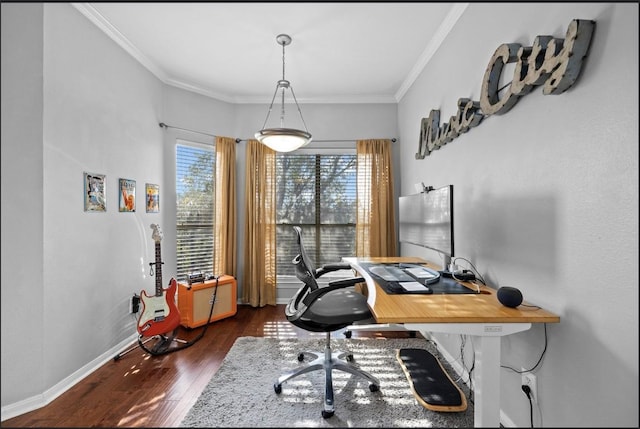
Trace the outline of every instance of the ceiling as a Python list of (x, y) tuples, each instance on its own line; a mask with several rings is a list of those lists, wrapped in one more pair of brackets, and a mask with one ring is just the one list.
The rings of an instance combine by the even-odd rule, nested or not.
[(276, 41), (276, 35), (283, 33), (290, 35), (293, 43), (285, 47), (285, 78), (290, 82), (299, 103), (396, 103), (400, 100), (467, 7), (466, 3), (133, 3), (72, 3), (75, 7), (162, 81), (168, 84), (232, 103), (269, 103), (283, 72), (282, 47)]

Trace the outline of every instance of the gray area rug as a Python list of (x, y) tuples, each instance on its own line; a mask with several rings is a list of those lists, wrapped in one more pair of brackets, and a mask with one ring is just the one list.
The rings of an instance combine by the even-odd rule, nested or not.
[[(421, 339), (332, 338), (332, 350), (337, 351), (351, 350), (356, 364), (381, 380), (379, 392), (370, 392), (365, 380), (340, 371), (333, 371), (335, 415), (325, 420), (321, 415), (324, 395), (324, 371), (314, 371), (284, 382), (280, 395), (275, 393), (273, 384), (282, 373), (304, 364), (297, 361), (299, 351), (323, 351), (325, 339), (321, 337), (303, 340), (248, 337), (239, 337), (216, 373), (181, 423), (181, 427), (386, 427), (473, 427), (473, 405), (470, 401), (466, 411), (453, 413), (430, 411), (418, 403), (413, 394), (407, 379), (395, 356), (397, 348), (425, 348), (437, 356), (455, 381), (456, 375), (428, 341)], [(468, 388), (458, 381), (460, 387), (468, 398)]]

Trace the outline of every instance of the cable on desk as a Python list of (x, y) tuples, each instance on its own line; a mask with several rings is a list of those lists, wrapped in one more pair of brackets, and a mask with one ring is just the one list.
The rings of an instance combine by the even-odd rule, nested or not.
[(455, 257), (452, 261), (453, 265), (458, 259), (460, 259), (466, 262), (470, 265), (476, 276), (477, 280), (479, 280), (483, 285), (487, 285), (486, 281), (484, 279), (479, 272), (472, 262), (467, 259), (463, 257)]
[(531, 309), (529, 310), (521, 310), (524, 311), (532, 311), (541, 309), (541, 307), (536, 305), (534, 305), (520, 304), (520, 307), (527, 307)]

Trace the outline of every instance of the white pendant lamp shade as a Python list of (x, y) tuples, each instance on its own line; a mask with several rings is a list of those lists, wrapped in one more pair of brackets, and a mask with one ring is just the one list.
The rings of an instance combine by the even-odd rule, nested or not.
[[(290, 152), (300, 148), (310, 143), (312, 136), (306, 129), (306, 125), (292, 87), (289, 82), (285, 78), (285, 56), (284, 52), (285, 46), (291, 44), (291, 37), (285, 34), (281, 34), (276, 37), (276, 41), (282, 46), (283, 52), (283, 73), (282, 80), (278, 81), (262, 130), (255, 134), (255, 138), (263, 144), (275, 151), (280, 152)], [(305, 130), (284, 127), (285, 113), (285, 92), (288, 88), (290, 90), (303, 123)], [(281, 90), (281, 104), (280, 127), (269, 128), (265, 128), (267, 124), (274, 102), (279, 90)]]
[(311, 134), (300, 130), (284, 128), (272, 128), (270, 129), (264, 129), (255, 134), (256, 138), (262, 143), (277, 152), (290, 152), (300, 148), (308, 144), (312, 138)]

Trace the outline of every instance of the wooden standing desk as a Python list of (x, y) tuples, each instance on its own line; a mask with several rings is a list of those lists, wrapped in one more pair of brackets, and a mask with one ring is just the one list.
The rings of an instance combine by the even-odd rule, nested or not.
[[(480, 286), (480, 294), (388, 294), (377, 284), (360, 263), (417, 263), (438, 270), (436, 265), (417, 257), (399, 257), (395, 258), (342, 258), (365, 279), (367, 301), (377, 323), (402, 325), (407, 330), (471, 335), (475, 337), (475, 366), (473, 374), (474, 396), (474, 427), (500, 427), (500, 337), (531, 329), (531, 323), (559, 323), (560, 317), (543, 309), (533, 309), (529, 307), (510, 308), (502, 305), (497, 299), (495, 290), (486, 286)], [(467, 282), (460, 282), (467, 287), (477, 291), (477, 285)]]

